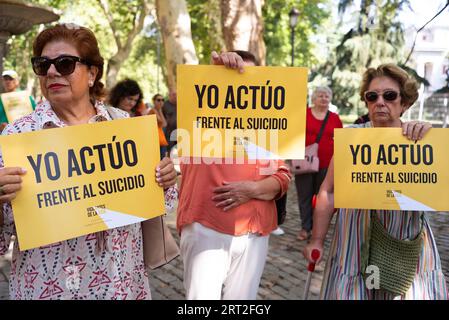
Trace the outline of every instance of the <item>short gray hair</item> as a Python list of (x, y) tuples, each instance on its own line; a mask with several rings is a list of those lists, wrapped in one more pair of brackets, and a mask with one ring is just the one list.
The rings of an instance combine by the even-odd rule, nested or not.
[(314, 90), (312, 94), (312, 100), (319, 94), (317, 93), (324, 92), (330, 95), (330, 98), (332, 98), (333, 93), (331, 89), (327, 86), (317, 86)]

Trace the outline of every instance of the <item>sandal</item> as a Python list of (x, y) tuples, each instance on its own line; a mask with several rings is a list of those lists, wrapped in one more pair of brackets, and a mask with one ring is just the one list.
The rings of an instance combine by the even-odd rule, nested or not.
[(297, 239), (301, 241), (308, 240), (310, 238), (311, 234), (311, 233), (303, 229), (301, 229), (297, 237)]

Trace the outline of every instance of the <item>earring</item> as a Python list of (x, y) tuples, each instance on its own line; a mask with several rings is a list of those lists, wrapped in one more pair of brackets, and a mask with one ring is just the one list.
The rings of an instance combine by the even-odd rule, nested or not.
[(93, 85), (93, 81), (90, 80), (88, 83), (89, 87), (92, 87)]

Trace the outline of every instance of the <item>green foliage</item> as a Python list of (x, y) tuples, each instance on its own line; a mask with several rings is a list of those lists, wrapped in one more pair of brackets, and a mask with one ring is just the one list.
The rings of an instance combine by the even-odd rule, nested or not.
[(345, 12), (356, 18), (351, 29), (344, 34), (340, 34), (340, 39), (337, 44), (330, 44), (328, 60), (312, 73), (312, 79), (328, 79), (328, 83), (334, 91), (333, 102), (339, 107), (339, 111), (344, 114), (353, 113), (360, 115), (366, 112), (366, 108), (360, 99), (359, 92), (363, 72), (369, 67), (376, 67), (382, 63), (394, 63), (398, 64), (404, 59), (404, 38), (402, 25), (398, 20), (399, 13), (405, 6), (409, 5), (407, 0), (361, 0), (360, 2), (341, 0), (338, 7), (343, 21)]
[(191, 20), (191, 24), (192, 38), (200, 64), (207, 64), (210, 60), (210, 53), (215, 50), (216, 51), (224, 50), (225, 48), (221, 25), (221, 21), (220, 0), (186, 0), (189, 13)]
[[(343, 113), (356, 113), (361, 114), (366, 111), (358, 95), (362, 73), (368, 66), (376, 66), (381, 63), (403, 61), (403, 31), (398, 19), (399, 11), (409, 4), (407, 0), (340, 0), (338, 4), (340, 11), (352, 17), (352, 28), (348, 31), (343, 31), (342, 24), (338, 25), (330, 19), (331, 8), (338, 3), (330, 0), (265, 0), (262, 14), (264, 19), (264, 38), (267, 49), (266, 65), (288, 66), (291, 62), (291, 30), (289, 24), (289, 11), (295, 6), (300, 13), (295, 32), (295, 66), (308, 66), (311, 70), (310, 77), (314, 84), (329, 84), (334, 91), (334, 102)], [(159, 92), (166, 94), (164, 53), (162, 41), (156, 40), (159, 32), (154, 18), (147, 21), (143, 31), (136, 38), (130, 55), (121, 67), (117, 80), (129, 77), (137, 80), (144, 90), (146, 102), (157, 90), (157, 63), (160, 65)], [(67, 0), (32, 0), (35, 3), (55, 8), (61, 13), (60, 22), (73, 22), (88, 27), (94, 31), (99, 42), (101, 52), (106, 61), (112, 57), (117, 49), (111, 28), (98, 0), (71, 1)], [(221, 26), (220, 0), (186, 0), (191, 20), (192, 36), (200, 63), (209, 63), (211, 51), (225, 49)], [(5, 68), (12, 68), (17, 70), (21, 76), (21, 85), (36, 88), (37, 82), (29, 63), (32, 52), (32, 41), (43, 26), (35, 26), (31, 31), (23, 35), (15, 36), (9, 41), (9, 54), (5, 61)], [(108, 0), (116, 26), (116, 32), (123, 44), (126, 40), (142, 0)], [(160, 48), (159, 58), (157, 52)]]
[[(109, 11), (111, 15), (116, 28), (114, 31), (117, 37), (118, 36), (121, 43), (124, 44), (128, 36), (134, 25), (138, 15), (141, 9), (142, 4), (142, 0), (105, 0), (109, 7)], [(98, 0), (95, 2), (99, 3), (103, 0)], [(106, 25), (102, 25), (103, 29)], [(103, 14), (102, 9), (100, 14)]]
[(267, 49), (267, 65), (272, 65), (289, 66), (291, 63), (291, 29), (289, 23), (289, 12), (294, 7), (298, 9), (300, 13), (295, 31), (295, 65), (313, 67), (318, 61), (314, 54), (315, 46), (313, 36), (316, 35), (321, 25), (328, 19), (330, 12), (329, 1), (323, 0), (271, 0), (266, 2), (263, 8), (264, 26), (265, 27), (264, 38)]
[[(117, 50), (111, 29), (105, 16), (97, 0), (70, 1), (66, 0), (33, 0), (33, 3), (53, 8), (61, 14), (60, 22), (75, 23), (90, 28), (95, 34), (99, 43), (100, 51), (106, 62)], [(145, 94), (145, 100), (148, 101), (157, 89), (157, 58), (156, 53), (157, 41), (154, 33), (149, 35), (149, 29), (153, 29), (157, 26), (153, 23), (148, 25), (144, 31), (136, 37), (130, 57), (126, 60), (119, 73), (118, 80), (127, 77), (136, 78)], [(38, 81), (31, 68), (30, 63), (32, 52), (32, 44), (34, 39), (43, 26), (35, 26), (25, 34), (14, 36), (9, 40), (9, 49), (3, 67), (15, 69), (21, 75), (21, 87), (29, 87), (35, 96), (39, 96)], [(113, 15), (117, 25), (117, 29), (122, 42), (126, 41), (127, 33), (131, 29), (132, 13), (139, 8), (139, 0), (126, 0), (126, 6), (123, 0), (109, 0), (108, 2), (114, 11)], [(160, 90), (165, 94), (166, 90), (164, 83), (163, 70), (161, 68)], [(161, 62), (163, 65), (163, 47), (161, 43)]]
[[(315, 46), (312, 37), (330, 14), (329, 0), (270, 0), (265, 2), (262, 12), (264, 21), (264, 39), (267, 49), (267, 65), (290, 65), (291, 57), (291, 48), (289, 20), (288, 13), (292, 7), (296, 7), (301, 13), (295, 31), (296, 38), (295, 43), (295, 65), (310, 66), (317, 63), (318, 59), (314, 55)], [(220, 0), (187, 0), (188, 8), (191, 20), (192, 32), (192, 36), (200, 63), (209, 63), (211, 51), (225, 49), (221, 25)]]
[[(4, 61), (4, 69), (14, 69), (20, 75), (20, 87), (30, 90), (33, 94), (37, 95), (37, 79), (32, 70), (30, 60), (32, 56), (32, 49), (33, 41), (37, 35), (41, 27), (36, 25), (31, 28), (31, 30), (24, 34), (11, 36), (7, 43), (8, 44), (7, 55)], [(64, 9), (66, 5), (66, 0), (33, 0), (33, 4), (51, 9), (56, 8)], [(58, 9), (55, 13), (59, 13)]]
[[(117, 81), (127, 78), (135, 79), (139, 84), (144, 94), (144, 102), (151, 102), (151, 99), (154, 94), (159, 93), (165, 96), (168, 92), (164, 75), (165, 73), (165, 60), (164, 49), (162, 41), (160, 38), (158, 44), (158, 37), (161, 37), (157, 28), (156, 22), (147, 25), (142, 34), (138, 36), (134, 43), (132, 51), (129, 57), (124, 63), (121, 68), (117, 78)], [(158, 57), (157, 55), (158, 49), (160, 53), (159, 60), (159, 84), (158, 81)]]

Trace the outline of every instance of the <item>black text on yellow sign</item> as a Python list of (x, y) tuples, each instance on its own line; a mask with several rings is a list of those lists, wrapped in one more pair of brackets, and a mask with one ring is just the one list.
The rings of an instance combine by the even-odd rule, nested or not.
[(244, 73), (240, 74), (235, 70), (230, 70), (220, 66), (196, 66), (178, 65), (178, 150), (181, 156), (231, 158), (236, 157), (236, 148), (242, 145), (250, 157), (260, 159), (274, 155), (280, 158), (304, 158), (305, 123), (307, 86), (307, 68), (255, 67), (246, 67)]
[(110, 121), (92, 124), (53, 129), (1, 137), (0, 140), (5, 166), (20, 166), (27, 169), (27, 173), (23, 178), (23, 186), (17, 197), (12, 203), (21, 250), (48, 244), (82, 235), (138, 222), (162, 214), (164, 210), (163, 190), (155, 182), (155, 169), (159, 161), (159, 147), (155, 115), (136, 118)]
[[(68, 179), (77, 176), (94, 174), (97, 171), (103, 172), (121, 169), (125, 167), (131, 168), (136, 166), (139, 160), (135, 141), (129, 139), (125, 141), (115, 141), (117, 136), (112, 136), (112, 142), (89, 146), (83, 146), (80, 150), (68, 149), (66, 154), (67, 164), (61, 164), (57, 153), (51, 151), (44, 154), (28, 155), (27, 158), (34, 174), (36, 184), (41, 184), (43, 180), (52, 181), (58, 181), (64, 174)], [(37, 193), (38, 208), (46, 207), (97, 196), (102, 195), (121, 192), (145, 187), (145, 178), (143, 174), (133, 176), (125, 177), (112, 180), (99, 181), (95, 192), (92, 184), (85, 185), (81, 188), (77, 186), (70, 187), (50, 192)]]
[(449, 189), (449, 172), (445, 160), (448, 154), (447, 141), (449, 137), (448, 131), (443, 129), (431, 129), (422, 140), (417, 142), (411, 141), (402, 136), (401, 129), (391, 128), (381, 128), (357, 129), (335, 129), (334, 166), (335, 206), (339, 208), (352, 208), (398, 210), (449, 210), (449, 202), (444, 194)]

